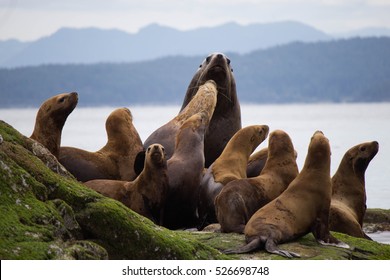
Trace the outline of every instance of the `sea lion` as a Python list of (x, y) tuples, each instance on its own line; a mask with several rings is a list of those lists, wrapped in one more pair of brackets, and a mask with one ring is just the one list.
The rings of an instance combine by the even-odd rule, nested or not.
[(167, 163), (168, 169), (169, 189), (164, 214), (164, 226), (170, 229), (186, 228), (195, 227), (197, 219), (196, 210), (200, 182), (203, 174), (204, 166), (204, 136), (209, 120), (209, 114), (201, 112), (190, 117), (181, 127), (177, 135), (175, 149), (174, 153)]
[(67, 118), (77, 105), (78, 101), (78, 95), (75, 91), (71, 93), (65, 93), (56, 95), (46, 100), (40, 107), (37, 113), (34, 130), (30, 138), (40, 143), (48, 149), (54, 156), (58, 158), (61, 141), (61, 136), (63, 127)]
[(255, 177), (259, 175), (264, 167), (267, 159), (268, 153), (268, 148), (266, 147), (256, 152), (250, 156), (248, 160), (247, 169), (246, 173), (248, 178)]
[(271, 133), (269, 137), (268, 152), (267, 160), (264, 168), (259, 176), (255, 177), (236, 180), (229, 182), (216, 197), (215, 202), (215, 207), (217, 219), (221, 226), (221, 232), (232, 232), (243, 233), (246, 224), (252, 215), (259, 209), (280, 195), (288, 186), (291, 182), (299, 173), (296, 161), (296, 154), (294, 150), (293, 144), (288, 134), (280, 130), (276, 130)]
[(351, 148), (345, 153), (337, 170), (332, 179), (332, 196), (330, 210), (330, 230), (340, 232), (356, 237), (372, 239), (362, 231), (363, 220), (366, 210), (365, 172), (370, 162), (375, 156), (379, 150), (379, 146), (378, 142), (374, 141), (359, 144)]
[(198, 209), (199, 221), (198, 229), (201, 229), (209, 224), (217, 221), (215, 214), (215, 209), (214, 202), (215, 198), (221, 190), (228, 182), (239, 179), (246, 178), (246, 171), (248, 159), (258, 145), (264, 141), (268, 135), (269, 129), (268, 125), (251, 125), (243, 128), (236, 132), (225, 147), (222, 153), (206, 171), (202, 179), (200, 188)]
[(144, 168), (139, 176), (133, 181), (109, 180), (99, 179), (86, 182), (84, 184), (88, 187), (108, 197), (118, 200), (131, 209), (155, 222), (157, 224), (161, 225), (163, 221), (163, 211), (168, 188), (167, 163), (163, 146), (159, 144), (152, 144), (146, 149), (145, 163)]
[(144, 147), (148, 146), (152, 143), (158, 143), (162, 144), (165, 148), (166, 154), (168, 159), (173, 155), (175, 146), (175, 140), (177, 133), (184, 122), (193, 115), (199, 112), (204, 111), (211, 115), (207, 117), (210, 118), (214, 111), (214, 109), (217, 103), (217, 86), (215, 82), (211, 80), (207, 80), (204, 84), (200, 85), (195, 93), (194, 97), (177, 116), (156, 130), (146, 139), (144, 143)]
[(285, 191), (278, 197), (258, 210), (250, 219), (244, 229), (247, 244), (237, 249), (226, 250), (225, 253), (242, 253), (249, 252), (261, 247), (265, 247), (266, 251), (286, 257), (295, 257), (300, 256), (295, 253), (279, 249), (276, 244), (287, 242), (298, 238), (310, 232), (311, 231), (319, 243), (326, 245), (333, 245), (346, 247), (349, 246), (339, 241), (330, 234), (328, 225), (331, 194), (330, 161), (330, 147), (329, 142), (322, 132), (316, 131), (312, 137), (309, 145), (308, 152), (303, 168), (297, 177), (293, 180)]
[(96, 152), (91, 152), (72, 147), (60, 147), (59, 162), (80, 181), (84, 182), (95, 179), (109, 179), (116, 180), (131, 181), (135, 179), (136, 175), (133, 167), (135, 158), (138, 153), (143, 150), (142, 142), (138, 133), (132, 122), (133, 120), (130, 110), (126, 108), (118, 108), (110, 114), (106, 121), (106, 128), (108, 140), (105, 146)]
[(187, 106), (197, 91), (199, 86), (209, 79), (216, 81), (218, 92), (217, 105), (205, 136), (205, 166), (208, 167), (217, 159), (230, 139), (241, 127), (241, 118), (240, 105), (237, 97), (235, 80), (230, 63), (230, 59), (225, 55), (221, 53), (213, 53), (208, 56), (204, 60), (194, 75), (189, 85), (181, 107), (181, 111)]

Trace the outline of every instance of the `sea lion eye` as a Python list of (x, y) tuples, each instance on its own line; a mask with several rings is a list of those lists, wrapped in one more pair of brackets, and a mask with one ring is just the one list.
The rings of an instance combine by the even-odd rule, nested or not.
[(360, 151), (364, 152), (366, 149), (366, 147), (362, 146), (364, 147), (360, 147)]
[(65, 97), (63, 97), (58, 100), (59, 103), (63, 103), (65, 101)]
[(211, 56), (209, 56), (206, 58), (206, 62), (209, 63), (211, 59)]
[(229, 58), (225, 58), (227, 59), (227, 63), (229, 66), (231, 62)]
[(151, 149), (151, 147), (148, 147), (147, 152), (149, 153)]
[(200, 69), (202, 66), (202, 64), (200, 64), (199, 67)]

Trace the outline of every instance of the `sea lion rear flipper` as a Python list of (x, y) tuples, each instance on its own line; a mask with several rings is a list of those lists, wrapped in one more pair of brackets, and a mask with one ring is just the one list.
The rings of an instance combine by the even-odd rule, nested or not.
[(225, 254), (238, 254), (247, 253), (255, 250), (256, 249), (261, 247), (262, 243), (260, 238), (255, 238), (247, 244), (241, 247), (235, 249), (231, 249), (223, 250), (222, 252)]
[(265, 244), (265, 250), (270, 253), (275, 254), (277, 254), (284, 257), (291, 258), (296, 257), (300, 257), (300, 255), (296, 253), (284, 250), (279, 249), (274, 239), (272, 239), (268, 238)]

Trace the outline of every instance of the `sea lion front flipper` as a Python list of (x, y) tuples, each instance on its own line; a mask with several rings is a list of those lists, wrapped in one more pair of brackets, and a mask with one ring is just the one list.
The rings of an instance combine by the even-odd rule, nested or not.
[(269, 237), (265, 243), (265, 250), (270, 253), (275, 254), (277, 254), (284, 257), (291, 258), (296, 257), (300, 257), (300, 255), (296, 253), (285, 250), (283, 250), (279, 249), (274, 239), (271, 239)]

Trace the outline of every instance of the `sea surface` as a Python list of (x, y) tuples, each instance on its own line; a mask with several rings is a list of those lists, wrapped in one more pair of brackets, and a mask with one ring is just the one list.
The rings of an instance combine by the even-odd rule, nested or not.
[[(390, 209), (390, 166), (388, 157), (390, 157), (390, 103), (361, 103), (357, 104), (309, 104), (265, 105), (241, 104), (242, 127), (255, 124), (266, 124), (270, 127), (270, 131), (281, 129), (289, 134), (298, 153), (297, 163), (300, 170), (303, 165), (311, 137), (316, 130), (321, 130), (330, 141), (332, 153), (331, 164), (331, 173), (334, 174), (345, 152), (351, 147), (360, 143), (374, 140), (379, 142), (379, 151), (368, 167), (366, 174), (367, 208), (375, 208)], [(108, 115), (116, 108), (112, 107), (100, 107), (98, 108), (76, 108), (68, 118), (62, 132), (62, 146), (71, 146), (91, 151), (99, 150), (106, 142), (105, 122)], [(179, 111), (180, 106), (134, 106), (130, 105), (126, 106), (132, 111), (135, 126), (143, 142), (156, 129), (176, 116)], [(38, 108), (28, 108), (26, 109), (0, 109), (0, 120), (4, 120), (26, 136), (30, 136), (33, 130), (36, 115)], [(390, 244), (390, 232), (368, 234), (376, 241)], [(267, 139), (257, 148), (260, 149), (267, 146)]]
[[(286, 131), (291, 137), (298, 156), (297, 160), (299, 169), (303, 166), (311, 136), (317, 130), (321, 130), (330, 141), (332, 153), (331, 173), (334, 174), (345, 152), (353, 146), (366, 141), (379, 141), (379, 152), (371, 162), (366, 172), (367, 207), (372, 208), (379, 208), (390, 209), (390, 166), (388, 157), (390, 157), (390, 103), (360, 103), (358, 104), (309, 104), (265, 105), (241, 104), (242, 122), (243, 126), (258, 124), (268, 124), (271, 130), (281, 129)], [(112, 107), (101, 107), (97, 108), (76, 108), (68, 118), (62, 132), (62, 146), (72, 146), (91, 151), (96, 151), (106, 144), (105, 122), (108, 115), (116, 108)], [(133, 115), (135, 126), (143, 141), (156, 129), (176, 116), (179, 111), (179, 106), (137, 106), (127, 105)], [(33, 130), (37, 108), (29, 108), (25, 109), (0, 109), (0, 119), (5, 121), (25, 135), (30, 136)], [(267, 140), (260, 145), (259, 149), (267, 146)]]

